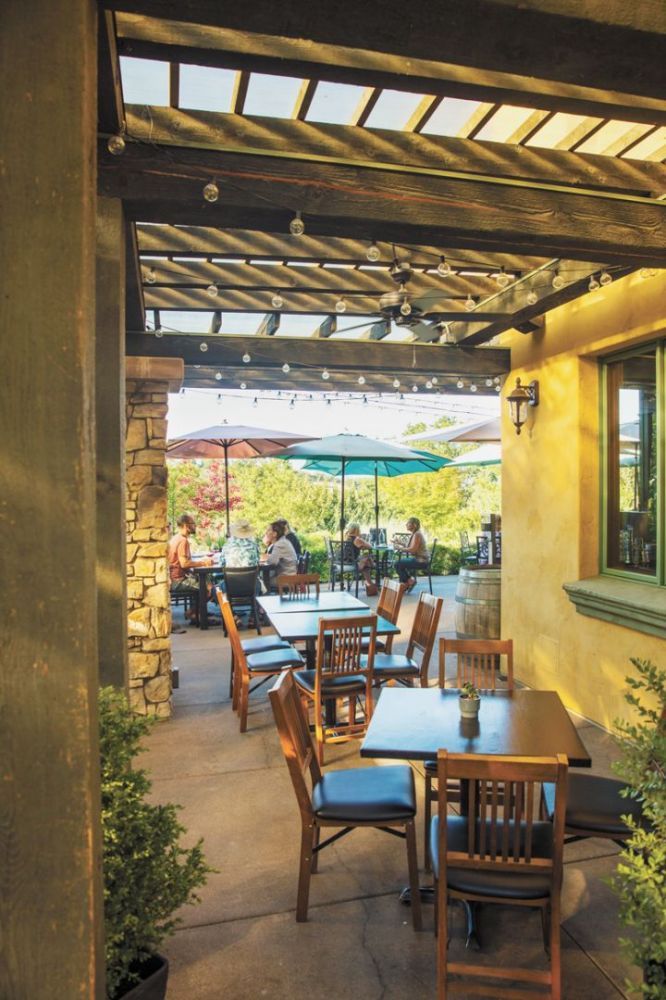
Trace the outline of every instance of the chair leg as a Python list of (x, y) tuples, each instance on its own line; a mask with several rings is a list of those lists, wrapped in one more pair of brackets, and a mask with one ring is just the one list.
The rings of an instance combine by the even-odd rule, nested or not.
[(409, 877), (411, 906), (413, 927), (415, 931), (422, 931), (422, 917), (416, 840), (415, 822), (412, 820), (407, 823), (405, 828)]
[(254, 614), (256, 630), (258, 635), (261, 635), (260, 619), (259, 617), (260, 613), (260, 609), (254, 596), (252, 599), (252, 605)]
[(425, 871), (431, 871), (429, 844), (432, 810), (432, 777), (426, 773), (425, 778), (424, 805), (424, 865)]
[(318, 871), (318, 865), (319, 853), (314, 853), (314, 848), (319, 846), (321, 829), (319, 826), (315, 826), (313, 836), (313, 850), (311, 868), (311, 873), (315, 875)]
[(302, 827), (301, 848), (299, 867), (299, 875), (297, 896), (296, 919), (298, 923), (307, 921), (309, 895), (309, 890), (312, 867), (313, 827), (312, 825)]
[(230, 664), (229, 693), (229, 697), (233, 700), (234, 690), (234, 679), (235, 665), (234, 660), (233, 649), (231, 653)]
[(249, 697), (249, 678), (245, 675), (241, 677), (240, 684), (239, 709), (240, 721), (240, 732), (244, 733), (247, 729), (248, 703)]
[(561, 972), (560, 913), (559, 896), (553, 900), (548, 908), (548, 915), (550, 926), (550, 956), (551, 978), (551, 994), (552, 1000), (561, 1000)]
[(446, 887), (439, 881), (436, 885), (437, 901), (437, 918), (436, 923), (437, 945), (437, 974), (438, 1000), (446, 1000), (448, 994), (447, 983), (448, 941), (448, 911)]

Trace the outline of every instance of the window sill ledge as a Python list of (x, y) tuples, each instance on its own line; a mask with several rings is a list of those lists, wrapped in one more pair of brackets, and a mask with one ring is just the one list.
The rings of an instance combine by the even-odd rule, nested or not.
[(570, 583), (564, 584), (563, 588), (579, 613), (666, 639), (666, 590), (662, 587), (605, 576), (597, 576)]

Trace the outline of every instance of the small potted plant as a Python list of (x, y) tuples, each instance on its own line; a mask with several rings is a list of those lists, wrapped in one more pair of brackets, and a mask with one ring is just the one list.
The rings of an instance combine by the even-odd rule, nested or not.
[(472, 683), (466, 682), (460, 689), (460, 695), (459, 699), (460, 711), (462, 717), (476, 719), (478, 716), (480, 705), (480, 692)]
[(632, 930), (631, 938), (622, 940), (621, 944), (633, 963), (643, 970), (643, 983), (632, 991), (643, 997), (666, 998), (666, 672), (647, 661), (631, 659), (638, 676), (626, 678), (630, 688), (624, 697), (636, 712), (635, 721), (616, 721), (621, 757), (614, 767), (617, 773), (627, 783), (626, 796), (640, 801), (643, 820), (639, 825), (625, 816), (632, 833), (620, 855), (616, 873), (610, 882), (619, 896), (620, 919)]
[(106, 950), (106, 997), (110, 1000), (164, 1000), (169, 963), (156, 952), (161, 942), (180, 922), (173, 914), (181, 905), (198, 901), (195, 889), (205, 883), (209, 868), (204, 860), (200, 841), (192, 848), (180, 847), (180, 837), (185, 832), (177, 817), (178, 807), (172, 804), (156, 805), (145, 800), (152, 786), (144, 770), (132, 767), (133, 760), (141, 751), (140, 742), (154, 720), (131, 714), (124, 693), (107, 686), (99, 691), (104, 903)]

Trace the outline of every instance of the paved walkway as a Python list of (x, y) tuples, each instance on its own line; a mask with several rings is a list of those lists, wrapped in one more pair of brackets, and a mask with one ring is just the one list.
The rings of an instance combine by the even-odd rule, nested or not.
[[(407, 882), (404, 843), (374, 830), (357, 830), (325, 851), (312, 883), (309, 922), (297, 925), (294, 917), (300, 825), (296, 802), (263, 688), (252, 700), (247, 734), (241, 735), (228, 698), (229, 647), (218, 627), (205, 632), (189, 628), (185, 634), (173, 636), (174, 658), (180, 669), (180, 687), (174, 694), (174, 717), (154, 730), (144, 760), (153, 776), (155, 800), (179, 802), (190, 842), (203, 835), (207, 859), (217, 870), (201, 893), (201, 904), (183, 910), (183, 925), (163, 948), (171, 963), (168, 1000), (250, 1000), (264, 996), (279, 1000), (416, 1000), (435, 997), (435, 944), (432, 932), (432, 907), (425, 906), (423, 934), (413, 933), (409, 912), (398, 902), (397, 892)], [(564, 996), (568, 1000), (615, 1000), (626, 995), (622, 984), (633, 973), (619, 954), (615, 898), (603, 880), (613, 871), (615, 851), (604, 841), (589, 841), (566, 847), (562, 931)], [(537, 912), (487, 906), (480, 921), (485, 953), (472, 959), (543, 965), (540, 922)], [(608, 734), (581, 719), (576, 720), (598, 773), (609, 774), (614, 749)], [(435, 579), (436, 592), (445, 598), (440, 634), (452, 634), (456, 577)], [(337, 747), (332, 767), (359, 764), (357, 743)], [(403, 636), (408, 635), (419, 588), (404, 600), (400, 621)], [(456, 916), (451, 945), (462, 954), (462, 920)]]

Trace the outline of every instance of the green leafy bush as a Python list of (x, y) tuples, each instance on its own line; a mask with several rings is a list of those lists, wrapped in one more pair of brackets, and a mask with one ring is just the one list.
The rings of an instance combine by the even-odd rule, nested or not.
[(615, 766), (616, 773), (627, 782), (627, 795), (640, 801), (645, 822), (640, 828), (628, 820), (633, 832), (626, 847), (621, 853), (616, 873), (611, 882), (619, 896), (621, 920), (633, 930), (632, 937), (621, 942), (631, 960), (644, 971), (645, 982), (635, 992), (648, 998), (666, 998), (666, 672), (648, 661), (632, 659), (639, 676), (626, 678), (630, 688), (625, 697), (636, 713), (637, 721), (620, 721), (616, 723), (622, 756)]
[(145, 800), (152, 786), (144, 770), (131, 768), (134, 758), (141, 752), (140, 741), (150, 727), (152, 720), (131, 714), (124, 694), (109, 687), (101, 689), (99, 698), (105, 931), (106, 935), (106, 988), (108, 998), (120, 997), (140, 978), (139, 968), (180, 921), (173, 914), (182, 904), (199, 901), (194, 890), (205, 883), (209, 869), (201, 852), (201, 841), (189, 850), (180, 846), (180, 837), (185, 831), (177, 818), (178, 807), (172, 804), (154, 805)]

